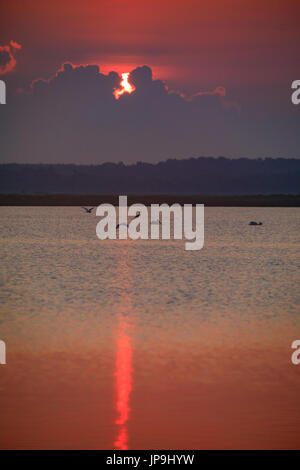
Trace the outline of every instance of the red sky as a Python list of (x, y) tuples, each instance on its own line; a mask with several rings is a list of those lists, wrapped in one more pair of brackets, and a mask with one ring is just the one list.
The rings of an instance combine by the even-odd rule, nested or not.
[(63, 61), (78, 63), (97, 63), (104, 72), (115, 68), (119, 73), (129, 71), (138, 65), (146, 64), (152, 67), (155, 76), (166, 80), (170, 87), (185, 92), (195, 92), (203, 90), (213, 90), (217, 86), (224, 86), (234, 100), (244, 103), (270, 103), (277, 99), (279, 103), (284, 102), (290, 93), (290, 82), (298, 77), (300, 71), (297, 55), (300, 39), (300, 4), (298, 0), (193, 0), (87, 0), (44, 0), (38, 3), (34, 0), (12, 0), (2, 7), (0, 45), (8, 44), (13, 39), (22, 45), (22, 52), (18, 54), (18, 63), (14, 76), (20, 85), (24, 79), (29, 80), (38, 77), (47, 77), (55, 72)]

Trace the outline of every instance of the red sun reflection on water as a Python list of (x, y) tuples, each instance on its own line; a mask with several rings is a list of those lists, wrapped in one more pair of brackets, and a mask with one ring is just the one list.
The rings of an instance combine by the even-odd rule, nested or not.
[(122, 73), (121, 88), (115, 89), (114, 91), (114, 95), (116, 99), (120, 99), (118, 98), (125, 93), (125, 92), (131, 94), (135, 89), (135, 88), (129, 81), (129, 77), (130, 73), (128, 72), (126, 73)]
[[(117, 396), (116, 405), (117, 417), (114, 423), (121, 427), (119, 427), (119, 432), (115, 444), (116, 448), (122, 450), (128, 449), (128, 434), (126, 425), (129, 418), (130, 406), (130, 395), (132, 388), (132, 352), (129, 335), (128, 337), (125, 332), (120, 331), (120, 335), (117, 346), (116, 371), (116, 382)], [(122, 325), (122, 329), (126, 330), (126, 325)]]
[(132, 389), (132, 378), (133, 374), (132, 361), (132, 349), (130, 331), (133, 326), (130, 320), (131, 307), (130, 290), (130, 285), (128, 273), (128, 267), (125, 258), (127, 254), (126, 248), (120, 256), (119, 263), (119, 275), (121, 299), (119, 306), (119, 315), (116, 350), (116, 357), (115, 380), (116, 396), (115, 407), (117, 415), (115, 421), (117, 428), (117, 436), (114, 445), (116, 449), (123, 450), (128, 450), (128, 432), (127, 427), (130, 411), (130, 396)]

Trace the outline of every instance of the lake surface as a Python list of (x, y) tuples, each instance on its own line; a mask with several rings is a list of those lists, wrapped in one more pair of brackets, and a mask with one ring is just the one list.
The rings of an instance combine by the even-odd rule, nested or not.
[[(0, 338), (6, 342), (8, 364), (0, 366), (0, 449), (195, 449), (300, 448), (300, 366), (291, 364), (292, 342), (300, 337), (299, 278), (299, 208), (205, 208), (205, 247), (199, 251), (184, 251), (184, 241), (99, 241), (95, 232), (98, 218), (74, 207), (0, 207), (1, 277)], [(262, 220), (263, 226), (248, 226), (249, 220)]]

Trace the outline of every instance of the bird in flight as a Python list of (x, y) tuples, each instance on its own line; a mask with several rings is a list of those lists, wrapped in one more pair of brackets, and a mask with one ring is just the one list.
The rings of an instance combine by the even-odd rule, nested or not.
[(94, 208), (95, 207), (88, 208), (81, 206), (85, 211), (87, 213), (92, 213), (92, 211)]
[[(129, 225), (128, 224), (123, 222), (124, 223), (117, 224), (116, 229), (118, 230), (121, 225), (127, 226), (128, 229), (129, 227)], [(135, 216), (134, 216), (132, 220), (133, 220), (139, 217), (140, 215), (140, 213), (138, 214)]]
[(128, 229), (129, 227), (129, 225), (124, 222), (123, 223), (117, 224), (116, 229), (118, 230), (121, 225), (122, 227), (122, 225), (127, 227)]

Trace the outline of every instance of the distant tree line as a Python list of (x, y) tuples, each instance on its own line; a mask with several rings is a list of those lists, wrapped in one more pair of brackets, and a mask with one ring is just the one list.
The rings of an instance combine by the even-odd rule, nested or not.
[(298, 194), (300, 190), (300, 160), (280, 158), (250, 159), (245, 158), (233, 159), (221, 157), (201, 157), (185, 159), (171, 159), (154, 164), (140, 162), (130, 165), (126, 165), (122, 163), (105, 163), (98, 165), (53, 164), (0, 164), (0, 193), (5, 194), (151, 194), (199, 194), (212, 195), (279, 194)]

